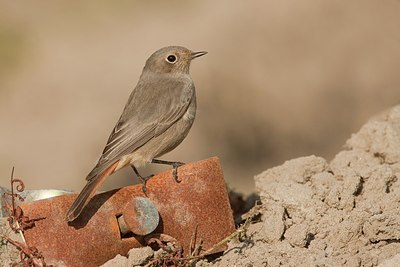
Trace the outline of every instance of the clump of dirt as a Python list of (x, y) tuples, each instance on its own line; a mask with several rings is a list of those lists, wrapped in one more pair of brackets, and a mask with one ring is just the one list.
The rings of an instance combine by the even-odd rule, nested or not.
[(262, 202), (261, 220), (251, 225), (248, 231), (248, 239), (241, 243), (231, 242), (228, 249), (222, 257), (211, 263), (200, 262), (199, 266), (340, 266), (400, 266), (400, 237), (400, 183), (398, 179), (400, 175), (400, 106), (396, 106), (388, 111), (372, 119), (347, 141), (344, 150), (338, 153), (330, 163), (321, 157), (311, 156), (294, 159), (286, 162), (282, 165), (268, 170), (255, 177), (256, 186)]

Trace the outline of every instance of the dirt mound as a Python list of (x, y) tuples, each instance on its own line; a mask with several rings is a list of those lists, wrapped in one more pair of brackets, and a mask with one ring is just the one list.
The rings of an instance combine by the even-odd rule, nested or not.
[[(263, 203), (261, 209), (262, 216), (260, 222), (251, 225), (248, 232), (249, 239), (241, 243), (231, 243), (230, 248), (221, 258), (210, 264), (214, 266), (277, 266), (281, 265), (292, 266), (374, 266), (400, 266), (400, 245), (400, 184), (397, 179), (400, 175), (400, 105), (372, 119), (346, 142), (345, 149), (337, 154), (329, 164), (325, 159), (314, 156), (303, 157), (287, 161), (282, 165), (268, 170), (255, 177), (256, 186)], [(200, 266), (209, 265), (203, 262)]]

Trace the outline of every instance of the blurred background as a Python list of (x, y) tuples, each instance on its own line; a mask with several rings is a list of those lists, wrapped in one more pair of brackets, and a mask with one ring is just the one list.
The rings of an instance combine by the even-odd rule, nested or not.
[[(196, 84), (198, 99), (198, 113), (194, 126), (185, 141), (174, 151), (164, 156), (163, 159), (190, 162), (214, 156), (220, 157), (227, 182), (231, 188), (247, 193), (254, 190), (253, 175), (295, 157), (313, 154), (325, 157), (329, 160), (341, 149), (346, 139), (373, 115), (399, 103), (400, 95), (400, 1), (332, 1), (211, 1), (34, 1), (28, 2), (0, 0), (0, 185), (8, 186), (12, 166), (16, 166), (16, 176), (22, 178), (29, 189), (53, 188), (79, 190), (84, 186), (87, 173), (93, 168), (132, 90), (135, 86), (147, 58), (156, 50), (166, 45), (181, 45), (195, 51), (206, 50), (210, 54), (193, 62), (190, 73)], [(137, 181), (129, 167), (111, 177), (101, 189), (106, 190), (131, 184)], [(141, 171), (147, 175), (168, 167), (151, 168)]]

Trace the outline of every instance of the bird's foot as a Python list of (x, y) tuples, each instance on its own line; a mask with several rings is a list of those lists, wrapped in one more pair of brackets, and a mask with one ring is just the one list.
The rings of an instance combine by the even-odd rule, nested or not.
[(186, 163), (178, 162), (173, 162), (175, 163), (171, 166), (173, 166), (173, 170), (172, 174), (174, 179), (177, 183), (180, 183), (181, 181), (178, 177), (178, 169), (179, 167), (184, 165)]
[(145, 177), (141, 176), (135, 166), (131, 165), (131, 166), (133, 169), (139, 180), (142, 184), (142, 190), (145, 195), (146, 195), (147, 190), (146, 185), (147, 181), (155, 175), (153, 174), (152, 174), (148, 176)]
[(145, 177), (139, 176), (138, 177), (139, 180), (142, 184), (142, 190), (145, 195), (147, 191), (147, 189), (146, 184), (148, 180), (154, 176), (154, 174), (152, 174), (150, 175)]
[(172, 174), (175, 181), (179, 183), (182, 180), (179, 180), (178, 175), (178, 168), (181, 166), (185, 165), (185, 163), (176, 161), (177, 162), (161, 160), (157, 159), (153, 159), (152, 162), (153, 163), (161, 164), (170, 165), (173, 167), (173, 170)]

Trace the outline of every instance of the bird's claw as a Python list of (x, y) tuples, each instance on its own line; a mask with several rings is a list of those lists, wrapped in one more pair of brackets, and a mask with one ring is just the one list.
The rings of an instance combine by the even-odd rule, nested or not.
[(171, 165), (173, 166), (173, 170), (172, 174), (174, 179), (177, 183), (180, 183), (181, 181), (178, 177), (178, 167), (182, 166), (186, 163), (180, 162), (175, 162)]
[(142, 184), (142, 191), (145, 195), (147, 191), (146, 185), (147, 181), (155, 175), (153, 174), (150, 175), (145, 177), (139, 176), (138, 177), (138, 178)]

